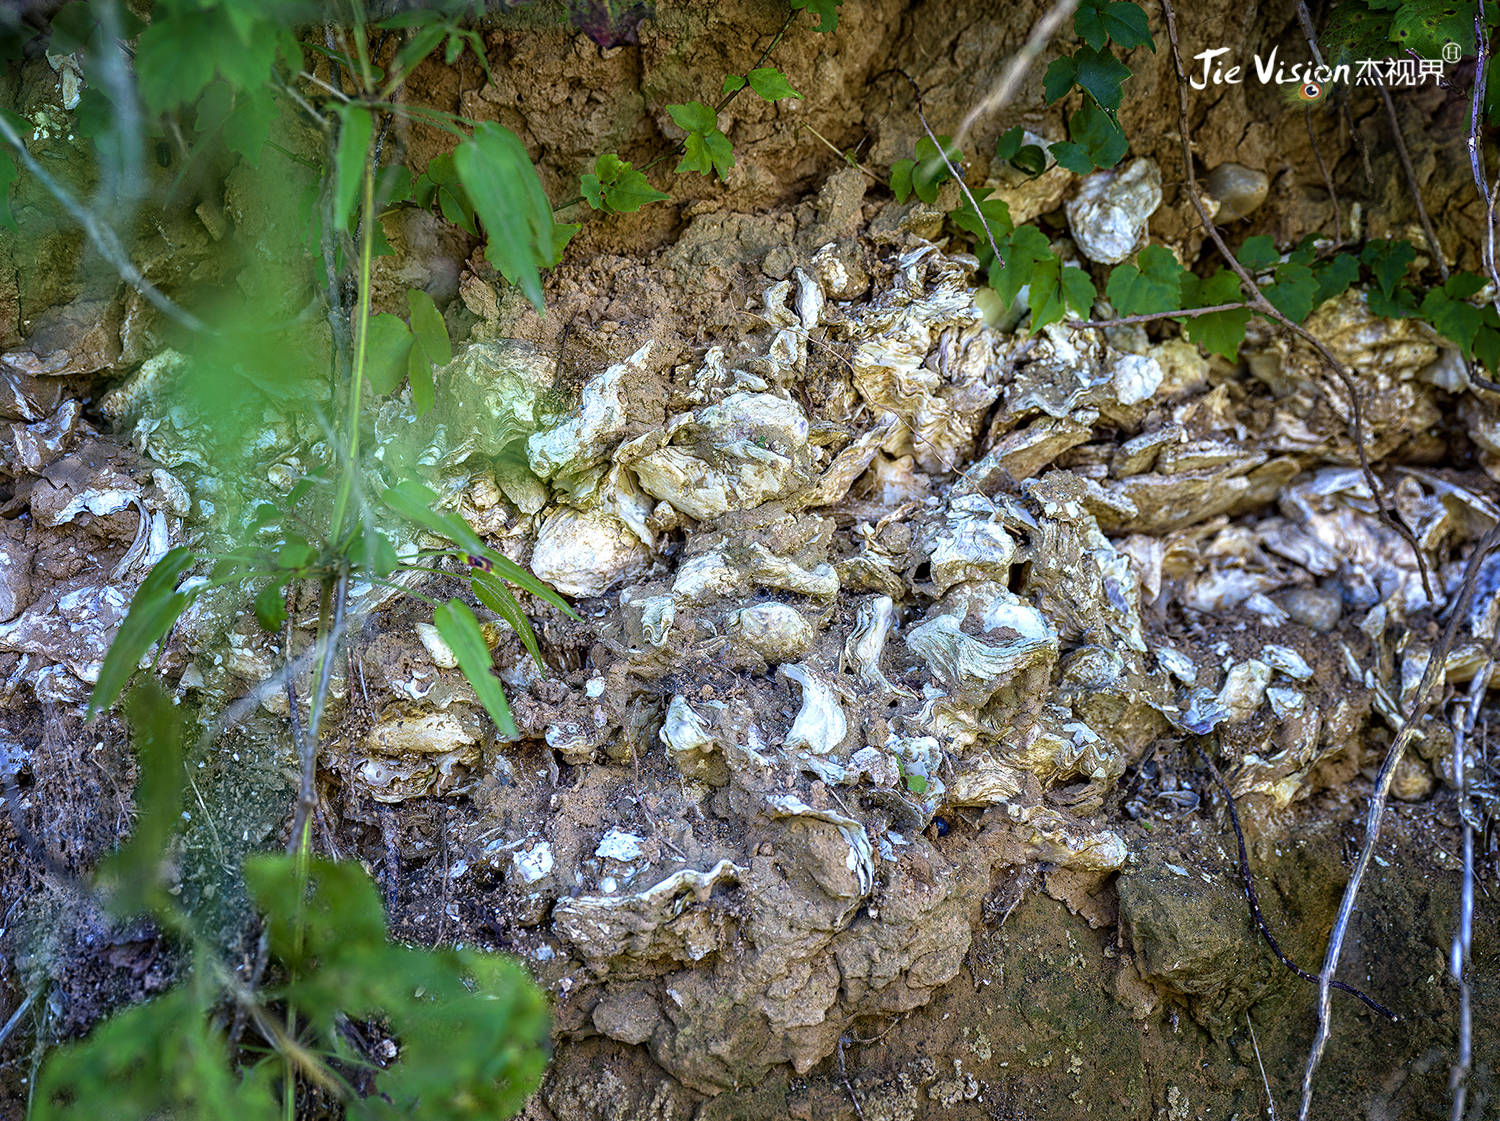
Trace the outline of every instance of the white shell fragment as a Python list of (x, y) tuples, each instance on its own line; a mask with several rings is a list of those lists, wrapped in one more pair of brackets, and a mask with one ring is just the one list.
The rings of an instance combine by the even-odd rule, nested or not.
[(1073, 239), (1080, 252), (1090, 260), (1104, 264), (1121, 263), (1144, 243), (1149, 219), (1162, 201), (1161, 174), (1154, 162), (1140, 157), (1120, 169), (1094, 172), (1083, 179), (1077, 195), (1066, 204), (1066, 211)]

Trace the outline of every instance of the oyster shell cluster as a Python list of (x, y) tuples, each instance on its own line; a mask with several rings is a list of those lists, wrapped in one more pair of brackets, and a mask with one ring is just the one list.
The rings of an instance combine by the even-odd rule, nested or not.
[[(1111, 797), (1133, 815), (1193, 810), (1193, 790), (1119, 791), (1123, 774), (1175, 740), (1214, 734), (1236, 795), (1269, 813), (1358, 768), (1371, 723), (1396, 724), (1432, 650), (1408, 619), (1432, 607), (1412, 553), (1380, 516), (1348, 436), (1348, 403), (1310, 355), (1266, 333), (1247, 343), (1247, 375), (1135, 328), (1091, 333), (1056, 324), (1029, 338), (990, 328), (973, 300), (974, 258), (921, 243), (874, 262), (838, 242), (781, 271), (754, 313), (767, 326), (736, 351), (720, 346), (673, 367), (646, 344), (588, 379), (573, 400), (557, 393), (553, 360), (519, 340), (472, 342), (439, 377), (436, 407), (422, 417), (400, 393), (379, 407), (369, 489), (415, 470), (479, 533), (579, 603), (582, 625), (534, 610), (556, 673), (544, 680), (508, 631), (486, 624), (523, 742), (499, 743), (440, 638), (422, 623), (388, 627), (360, 657), (359, 689), (370, 710), (330, 762), (357, 791), (384, 803), (467, 790), (484, 813), (445, 873), (486, 879), (557, 994), (559, 1029), (640, 1044), (683, 1084), (713, 1094), (788, 1061), (804, 1072), (831, 1053), (853, 1018), (915, 1008), (959, 970), (973, 915), (997, 868), (1034, 863), (1086, 880), (1121, 869), (1130, 853), (1125, 830), (1102, 823)], [(104, 535), (116, 576), (114, 615), (64, 583), (41, 597), (17, 573), (39, 570), (13, 520), (0, 540), (0, 647), (67, 667), (76, 700), (138, 576), (215, 497), (211, 466), (192, 459), (191, 418), (154, 407), (152, 380), (170, 370), (165, 354), (104, 403), (135, 451), (79, 457), (92, 436), (70, 401), (43, 419), (18, 418), (0, 470), (25, 480), (34, 523)], [(1468, 545), (1500, 516), (1481, 479), (1433, 468), (1418, 418), (1438, 415), (1455, 393), (1489, 472), (1500, 459), (1500, 428), (1445, 352), (1414, 323), (1377, 321), (1356, 292), (1321, 310), (1310, 328), (1366, 376), (1367, 454), (1426, 552), (1439, 601), (1453, 593)], [(1159, 174), (1145, 160), (1088, 183), (1067, 210), (1077, 248), (1094, 261), (1120, 260), (1138, 246), (1160, 197)], [(267, 427), (271, 486), (283, 490), (316, 452), (317, 432)], [(1473, 674), (1496, 624), (1494, 578), (1445, 668), (1453, 681)], [(1442, 735), (1435, 726), (1395, 787), (1399, 797), (1422, 797), (1443, 775)], [(247, 682), (272, 672), (266, 646), (244, 628), (222, 658), (222, 671)], [(359, 605), (373, 611), (386, 593), (365, 588)], [(83, 610), (99, 642), (78, 641)], [(354, 691), (339, 668), (334, 704)], [(182, 682), (204, 682), (200, 657)], [(655, 422), (641, 400), (666, 401)]]

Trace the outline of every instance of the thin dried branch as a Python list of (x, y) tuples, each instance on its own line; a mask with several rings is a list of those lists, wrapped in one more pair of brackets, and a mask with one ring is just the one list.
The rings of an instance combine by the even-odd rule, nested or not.
[(1011, 59), (987, 95), (972, 107), (961, 121), (954, 138), (955, 146), (961, 148), (975, 123), (981, 117), (1005, 107), (1015, 96), (1024, 78), (1056, 32), (1077, 7), (1078, 0), (1059, 0), (1035, 25), (1027, 40)]
[(1467, 141), (1472, 175), (1486, 210), (1486, 234), (1482, 248), (1484, 265), (1494, 287), (1495, 299), (1500, 299), (1500, 271), (1497, 267), (1495, 247), (1496, 233), (1495, 207), (1497, 190), (1489, 181), (1485, 167), (1481, 135), (1481, 122), (1484, 108), (1490, 47), (1486, 27), (1485, 0), (1479, 0), (1475, 18), (1475, 29), (1477, 48), (1476, 73), (1471, 102), (1470, 127)]
[(1462, 872), (1459, 916), (1451, 947), (1450, 972), (1460, 991), (1459, 1037), (1456, 1057), (1450, 1075), (1452, 1102), (1451, 1121), (1463, 1121), (1467, 1094), (1467, 1079), (1472, 1065), (1473, 1039), (1472, 991), (1468, 981), (1468, 966), (1472, 957), (1474, 898), (1474, 843), (1476, 824), (1471, 810), (1469, 774), (1466, 752), (1494, 671), (1497, 642), (1492, 642), (1487, 662), (1472, 681), (1462, 712), (1462, 718), (1455, 723), (1452, 759), (1453, 781), (1459, 792), (1460, 817), (1462, 834)]
[(1004, 259), (1000, 253), (992, 231), (981, 210), (977, 201), (956, 167), (950, 160), (944, 145), (932, 130), (925, 116), (921, 91), (916, 82), (906, 71), (897, 68), (890, 71), (904, 77), (913, 89), (918, 117), (927, 135), (934, 145), (941, 160), (973, 209), (985, 233), (994, 258), (991, 268), (1004, 268)]
[(1248, 300), (1254, 309), (1309, 345), (1341, 382), (1350, 401), (1351, 434), (1357, 453), (1362, 474), (1378, 506), (1381, 519), (1407, 543), (1413, 553), (1429, 603), (1436, 601), (1425, 556), (1414, 534), (1393, 515), (1384, 491), (1370, 466), (1364, 438), (1363, 411), (1358, 388), (1351, 373), (1324, 343), (1300, 325), (1290, 320), (1266, 298), (1254, 280), (1230, 250), (1208, 213), (1199, 192), (1193, 162), (1187, 90), (1188, 82), (1183, 65), (1174, 11), (1170, 0), (1162, 0), (1178, 88), (1179, 114), (1179, 133), (1189, 198), (1199, 216), (1201, 225), (1220, 253), (1239, 278)]
[(1438, 267), (1442, 279), (1446, 281), (1450, 274), (1442, 249), (1424, 203), (1419, 183), (1407, 149), (1393, 100), (1386, 85), (1382, 82), (1379, 86), (1407, 186), (1413, 200), (1428, 248)]
[(1422, 720), (1433, 705), (1435, 687), (1443, 674), (1446, 658), (1475, 589), (1478, 572), (1485, 558), (1500, 545), (1500, 525), (1495, 526), (1480, 541), (1470, 556), (1458, 597), (1440, 641), (1431, 652), (1425, 670), (1412, 699), (1411, 706), (1379, 769), (1370, 801), (1364, 839), (1344, 894), (1331, 932), (1320, 980), (1317, 1030), (1304, 1073), (1299, 1121), (1308, 1121), (1314, 1076), (1332, 1030), (1331, 990), (1362, 881), (1378, 841), (1382, 820), (1395, 770), (1417, 733)]
[(1226, 311), (1242, 310), (1255, 305), (1242, 301), (1204, 307), (1184, 309), (1127, 316), (1113, 319), (1084, 321), (1072, 319), (1066, 321), (1067, 325), (1074, 328), (1110, 328), (1152, 322), (1166, 319), (1191, 318)]
[[(1270, 930), (1260, 907), (1249, 863), (1247, 849), (1233, 794), (1211, 758), (1195, 743), (1195, 748), (1200, 759), (1204, 762), (1223, 797), (1236, 838), (1238, 850), (1238, 866), (1243, 888), (1255, 923), (1263, 939), (1283, 966), (1288, 970), (1305, 981), (1317, 984), (1320, 978), (1300, 967), (1287, 956)], [(1373, 1010), (1393, 1022), (1398, 1019), (1396, 1014), (1360, 990), (1343, 982), (1334, 980), (1332, 986), (1357, 998)]]
[(1335, 245), (1343, 245), (1341, 210), (1334, 183), (1318, 143), (1313, 123), (1311, 107), (1304, 107), (1304, 114), (1306, 126), (1311, 147), (1326, 189), (1330, 197), (1333, 212), (1335, 231)]

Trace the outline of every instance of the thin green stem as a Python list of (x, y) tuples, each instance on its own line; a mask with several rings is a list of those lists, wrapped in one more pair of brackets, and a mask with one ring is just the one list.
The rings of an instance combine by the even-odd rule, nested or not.
[(352, 495), (359, 450), (359, 423), (362, 388), (368, 351), (368, 341), (371, 305), (371, 275), (373, 252), (373, 226), (375, 221), (373, 168), (367, 155), (363, 178), (360, 268), (358, 286), (359, 291), (354, 362), (351, 370), (347, 446), (345, 469), (333, 515), (331, 536), (336, 539), (342, 535)]

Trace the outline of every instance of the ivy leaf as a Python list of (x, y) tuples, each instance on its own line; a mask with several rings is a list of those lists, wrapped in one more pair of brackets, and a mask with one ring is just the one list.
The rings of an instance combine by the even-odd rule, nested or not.
[(476, 126), (473, 138), (459, 145), (454, 154), (454, 169), (486, 230), (486, 257), (512, 283), (518, 286), (539, 312), (544, 307), (539, 268), (555, 261), (557, 229), (550, 204), (529, 156), (516, 134), (497, 124), (487, 121)]
[(1404, 0), (1392, 13), (1388, 39), (1404, 50), (1413, 50), (1420, 57), (1436, 59), (1449, 41), (1457, 44), (1462, 55), (1474, 53), (1474, 8), (1470, 5), (1457, 3), (1453, 0)]
[(1051, 104), (1059, 100), (1068, 93), (1075, 83), (1078, 71), (1075, 59), (1071, 56), (1061, 56), (1051, 63), (1044, 75), (1044, 94), (1046, 103)]
[(452, 349), (447, 326), (430, 295), (422, 289), (409, 289), (407, 293), (411, 329), (416, 341), (434, 365), (444, 366), (452, 361)]
[(1395, 287), (1405, 275), (1408, 267), (1415, 259), (1416, 251), (1409, 241), (1373, 240), (1366, 244), (1361, 254), (1361, 261), (1371, 272), (1378, 284), (1383, 295), (1391, 297)]
[(1087, 174), (1096, 168), (1109, 168), (1118, 163), (1128, 149), (1128, 141), (1123, 131), (1109, 115), (1092, 102), (1087, 100), (1070, 117), (1070, 141), (1052, 145), (1051, 152), (1056, 161), (1067, 169), (1079, 174)]
[(434, 623), (441, 637), (453, 652), (462, 671), (485, 709), (503, 736), (509, 739), (516, 739), (518, 734), (500, 683), (491, 672), (493, 661), (477, 620), (470, 609), (458, 599), (450, 599), (447, 604), (437, 607), (434, 616)]
[(935, 202), (940, 184), (952, 177), (947, 164), (952, 163), (956, 168), (962, 161), (962, 151), (952, 144), (949, 135), (939, 135), (938, 139), (943, 145), (943, 153), (947, 158), (947, 163), (930, 137), (920, 137), (915, 146), (915, 165), (911, 174), (911, 185), (918, 198), (930, 204)]
[(1075, 32), (1092, 48), (1102, 49), (1109, 39), (1125, 50), (1144, 45), (1155, 51), (1155, 45), (1149, 30), (1148, 17), (1139, 5), (1121, 0), (1083, 0), (1074, 17)]
[(977, 188), (973, 193), (979, 204), (977, 214), (967, 195), (959, 208), (950, 213), (950, 218), (954, 225), (976, 238), (976, 247), (980, 254), (981, 266), (987, 267), (991, 253), (988, 242), (991, 236), (998, 242), (1012, 231), (1013, 227), (1007, 203), (1003, 199), (991, 197), (987, 188)]
[(806, 10), (819, 16), (821, 22), (813, 29), (820, 33), (828, 33), (836, 30), (839, 18), (838, 8), (844, 0), (790, 0), (790, 8), (794, 11)]
[(915, 159), (902, 159), (896, 161), (892, 164), (890, 176), (890, 186), (898, 203), (905, 203), (912, 193)]
[(1366, 303), (1372, 314), (1385, 318), (1403, 318), (1418, 315), (1418, 301), (1409, 286), (1399, 285), (1388, 294), (1376, 289), (1366, 291)]
[(1111, 271), (1105, 294), (1119, 315), (1126, 316), (1149, 314), (1177, 310), (1182, 307), (1182, 283), (1187, 271), (1169, 250), (1159, 245), (1149, 245), (1140, 252), (1134, 264), (1126, 263), (1117, 266)]
[(1034, 225), (1022, 225), (999, 243), (1005, 266), (999, 268), (992, 267), (989, 271), (989, 282), (1005, 307), (1011, 307), (1022, 287), (1030, 284), (1038, 261), (1054, 259), (1047, 237)]
[(1017, 125), (1008, 130), (997, 141), (995, 155), (998, 160), (1010, 161), (1016, 157), (1024, 141), (1024, 131), (1022, 126)]
[(1315, 298), (1315, 307), (1341, 294), (1349, 288), (1359, 277), (1359, 260), (1351, 254), (1340, 253), (1321, 266), (1314, 267), (1314, 273), (1317, 283), (1317, 292)]
[(161, 114), (196, 98), (215, 76), (215, 57), (205, 46), (218, 31), (210, 15), (178, 10), (155, 20), (141, 33), (136, 44), (134, 71), (142, 104), (151, 114)]
[(1073, 56), (1076, 83), (1083, 89), (1108, 113), (1115, 114), (1121, 108), (1123, 83), (1132, 73), (1109, 49), (1097, 50), (1084, 45)]
[(747, 81), (753, 91), (767, 101), (774, 101), (789, 97), (801, 99), (802, 95), (791, 86), (782, 71), (773, 67), (764, 67), (750, 70)]
[(1311, 268), (1305, 265), (1288, 262), (1278, 265), (1275, 270), (1275, 281), (1262, 290), (1264, 295), (1282, 314), (1295, 323), (1302, 323), (1317, 305), (1318, 284)]
[(727, 179), (727, 174), (734, 164), (732, 148), (726, 136), (718, 130), (706, 133), (691, 132), (686, 138), (683, 157), (675, 172), (694, 171), (707, 175), (716, 171), (722, 181)]
[(1086, 318), (1096, 294), (1092, 282), (1081, 269), (1071, 266), (1062, 266), (1059, 259), (1053, 256), (1037, 262), (1030, 281), (1031, 330), (1034, 332), (1065, 317), (1070, 309)]
[(1257, 235), (1245, 239), (1238, 255), (1240, 262), (1248, 271), (1257, 272), (1270, 268), (1280, 260), (1272, 237), (1265, 235)]
[(684, 144), (684, 155), (676, 169), (677, 173), (693, 171), (708, 175), (716, 171), (723, 181), (734, 162), (731, 144), (717, 126), (717, 117), (713, 109), (700, 101), (682, 104), (667, 105), (667, 109), (673, 121), (687, 132)]
[(729, 74), (724, 78), (721, 90), (721, 95), (731, 93), (743, 88), (747, 84), (744, 76), (733, 74)]
[(236, 94), (233, 110), (224, 122), (222, 134), (227, 147), (244, 158), (253, 167), (258, 167), (261, 153), (280, 112), (280, 107), (274, 95), (274, 88), (268, 83), (260, 87), (240, 91)]
[(152, 569), (132, 599), (130, 608), (105, 657), (89, 700), (86, 719), (90, 719), (112, 705), (151, 646), (164, 637), (191, 600), (193, 593), (176, 591), (179, 578), (194, 562), (194, 556), (187, 547), (178, 546), (169, 551)]
[(269, 634), (276, 634), (289, 616), (285, 604), (284, 581), (276, 581), (263, 588), (256, 596), (253, 602), (253, 609), (258, 623), (262, 630)]
[[(1483, 281), (1471, 274), (1461, 273), (1453, 276), (1440, 287), (1428, 290), (1420, 306), (1420, 313), (1438, 332), (1456, 344), (1467, 358), (1473, 356), (1475, 338), (1484, 324), (1483, 312), (1466, 299), (1483, 287)], [(1478, 281), (1478, 287), (1473, 287), (1470, 281)]]
[(378, 396), (385, 396), (396, 390), (406, 369), (407, 356), (413, 344), (411, 329), (399, 317), (388, 313), (380, 313), (371, 317), (367, 331), (365, 377), (372, 393)]
[(593, 209), (619, 213), (635, 212), (651, 202), (670, 200), (670, 196), (651, 187), (644, 174), (613, 153), (605, 153), (596, 159), (593, 173), (581, 177), (580, 190)]
[[(1241, 308), (1184, 319), (1184, 331), (1189, 340), (1209, 351), (1233, 361), (1244, 338), (1245, 328), (1253, 313), (1249, 308)], [(1221, 269), (1210, 277), (1202, 280), (1190, 274), (1184, 277), (1184, 307), (1203, 307), (1236, 302), (1243, 299), (1238, 277), (1228, 269)]]
[(695, 101), (687, 103), (667, 105), (667, 110), (674, 123), (687, 132), (703, 133), (717, 129), (717, 118), (712, 108), (701, 101)]

